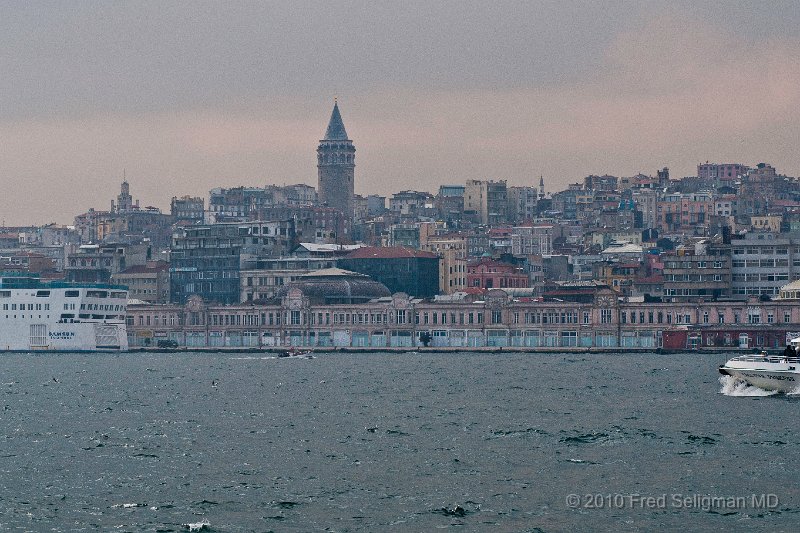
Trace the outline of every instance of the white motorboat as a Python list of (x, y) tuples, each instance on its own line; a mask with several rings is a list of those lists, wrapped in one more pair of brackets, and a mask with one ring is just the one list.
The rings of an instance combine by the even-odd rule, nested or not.
[(768, 355), (765, 351), (760, 354), (753, 354), (734, 357), (719, 367), (719, 372), (764, 390), (786, 392), (800, 392), (800, 357), (788, 357), (781, 355)]

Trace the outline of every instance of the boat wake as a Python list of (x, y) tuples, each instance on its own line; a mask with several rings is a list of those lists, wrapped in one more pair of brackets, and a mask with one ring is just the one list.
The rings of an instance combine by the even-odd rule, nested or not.
[(721, 393), (727, 396), (740, 397), (762, 397), (771, 396), (777, 393), (779, 391), (768, 391), (748, 384), (731, 376), (721, 376), (719, 379), (721, 386), (720, 394)]

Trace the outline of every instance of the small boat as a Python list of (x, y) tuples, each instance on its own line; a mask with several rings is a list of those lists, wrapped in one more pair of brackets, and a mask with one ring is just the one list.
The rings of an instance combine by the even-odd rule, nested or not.
[(278, 357), (283, 358), (300, 358), (313, 359), (312, 350), (300, 350), (293, 346), (286, 351), (278, 354)]
[(719, 367), (719, 372), (764, 390), (786, 392), (800, 391), (800, 358), (781, 355), (770, 355), (765, 351), (757, 355), (746, 355), (734, 357)]

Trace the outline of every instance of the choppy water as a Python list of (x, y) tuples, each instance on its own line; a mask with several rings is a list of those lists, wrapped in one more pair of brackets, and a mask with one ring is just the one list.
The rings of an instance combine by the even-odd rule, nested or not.
[[(223, 532), (258, 531), (591, 531), (719, 530), (796, 531), (800, 518), (800, 402), (791, 395), (737, 397), (724, 394), (759, 394), (720, 383), (716, 368), (725, 355), (336, 354), (293, 360), (219, 354), (33, 355), (0, 355), (0, 531), (185, 531), (189, 528)], [(747, 499), (717, 504), (703, 497)]]

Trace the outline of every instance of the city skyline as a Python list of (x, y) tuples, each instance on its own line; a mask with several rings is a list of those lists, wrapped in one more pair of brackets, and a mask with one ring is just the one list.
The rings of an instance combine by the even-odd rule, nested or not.
[(5, 191), (0, 206), (5, 224), (68, 223), (87, 208), (107, 209), (125, 172), (140, 203), (167, 210), (171, 196), (207, 196), (210, 188), (317, 182), (315, 148), (322, 137), (336, 95), (352, 138), (359, 148), (355, 193), (386, 194), (408, 188), (435, 192), (433, 184), (462, 183), (470, 179), (505, 179), (509, 185), (536, 185), (543, 174), (548, 191), (558, 191), (592, 173), (625, 176), (669, 166), (674, 178), (694, 174), (700, 161), (770, 163), (787, 175), (800, 175), (800, 157), (794, 148), (800, 133), (799, 7), (791, 3), (717, 2), (677, 2), (668, 7), (638, 2), (620, 2), (607, 5), (505, 3), (495, 8), (478, 4), (434, 4), (420, 4), (414, 9), (356, 3), (340, 6), (312, 3), (281, 7), (244, 3), (222, 9), (222, 4), (149, 3), (118, 6), (83, 1), (65, 6), (41, 3), (3, 6), (0, 68), (7, 74), (0, 83), (4, 104), (0, 110), (0, 179)]

